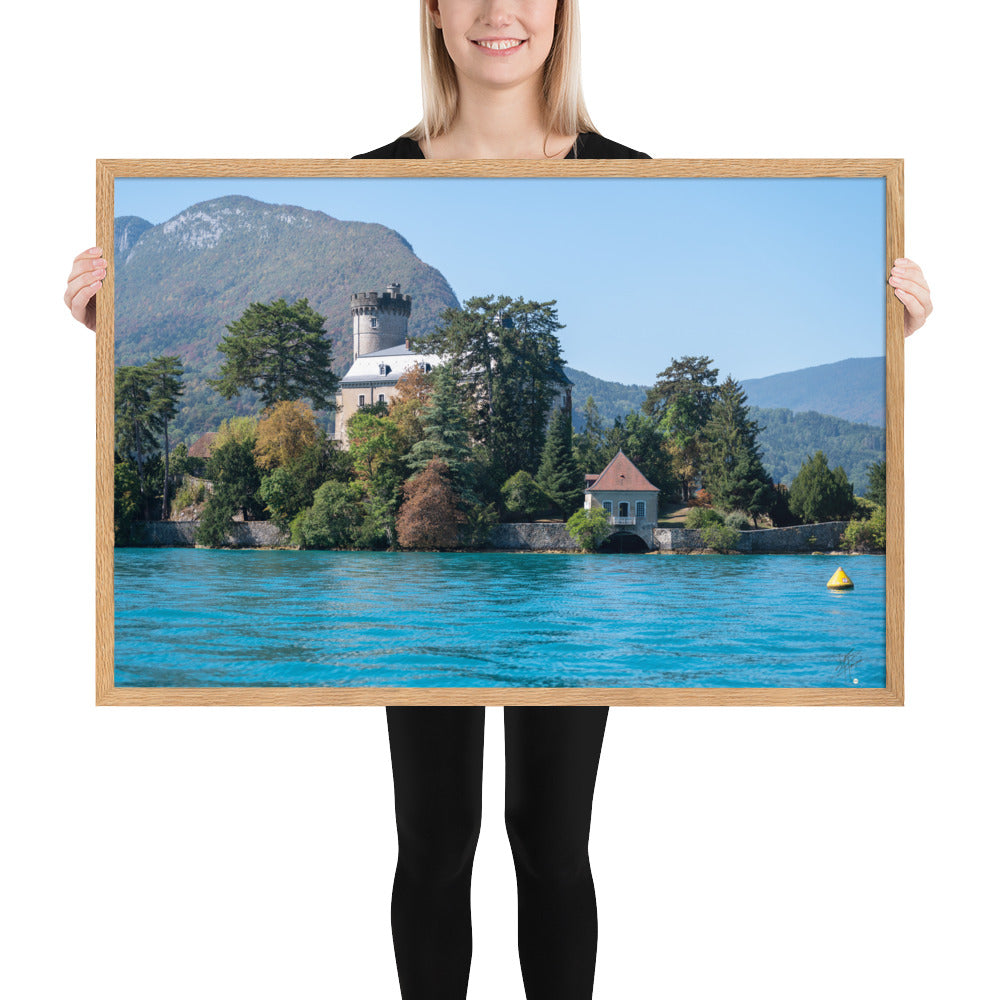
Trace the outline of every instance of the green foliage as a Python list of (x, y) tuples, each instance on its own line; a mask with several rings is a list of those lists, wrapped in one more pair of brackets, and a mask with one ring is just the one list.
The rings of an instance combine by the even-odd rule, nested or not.
[(724, 524), (728, 527), (740, 531), (746, 530), (751, 527), (750, 523), (744, 513), (740, 511), (732, 511), (727, 513), (724, 519)]
[(695, 482), (701, 478), (704, 466), (704, 429), (719, 391), (717, 385), (718, 369), (711, 367), (711, 359), (706, 356), (685, 356), (680, 359), (673, 359), (670, 366), (658, 374), (656, 383), (648, 392), (642, 406), (642, 411), (650, 417), (667, 440), (667, 448), (673, 459), (673, 469), (680, 481), (680, 495), (685, 502), (689, 499)]
[(701, 536), (705, 546), (719, 552), (735, 551), (737, 547), (739, 538), (739, 531), (725, 524), (712, 522), (707, 524), (701, 528)]
[(174, 516), (182, 509), (204, 502), (207, 492), (204, 484), (186, 478), (174, 495), (172, 501), (172, 509)]
[(195, 474), (190, 464), (194, 461), (189, 458), (187, 446), (183, 442), (179, 442), (170, 453), (169, 462), (170, 474), (182, 476), (186, 474)]
[(547, 508), (550, 502), (528, 471), (520, 470), (508, 479), (500, 489), (504, 508), (510, 520), (531, 520)]
[(474, 504), (468, 507), (465, 512), (466, 521), (463, 533), (463, 540), (466, 547), (472, 549), (479, 549), (489, 544), (494, 529), (499, 522), (499, 516), (494, 503)]
[(563, 370), (574, 386), (574, 406), (573, 421), (575, 429), (582, 431), (587, 427), (587, 403), (592, 400), (594, 413), (600, 422), (606, 424), (613, 422), (616, 417), (623, 417), (629, 412), (640, 409), (650, 387), (633, 384), (624, 384), (601, 379), (576, 369), (567, 367)]
[(876, 506), (867, 517), (852, 519), (845, 530), (841, 547), (849, 551), (876, 552), (884, 552), (886, 547), (886, 509), (882, 506)]
[(230, 518), (236, 511), (241, 511), (245, 520), (263, 513), (264, 504), (259, 492), (261, 484), (260, 471), (256, 464), (252, 444), (247, 440), (229, 439), (220, 446), (213, 445), (207, 468), (208, 478), (213, 481), (213, 490), (208, 506), (227, 512)]
[(272, 519), (282, 526), (287, 526), (295, 515), (304, 508), (302, 483), (285, 467), (280, 466), (261, 479), (260, 496)]
[(611, 527), (609, 523), (609, 514), (601, 507), (579, 508), (566, 522), (567, 529), (571, 537), (582, 550), (589, 552), (595, 552), (611, 534)]
[(549, 413), (560, 386), (566, 384), (560, 346), (555, 331), (564, 325), (558, 322), (554, 302), (537, 302), (492, 295), (469, 298), (462, 309), (446, 309), (441, 314), (438, 327), (432, 334), (415, 340), (419, 348), (451, 358), (459, 381), (459, 389), (471, 418), (471, 430), (476, 441), (483, 444), (502, 481), (520, 469), (536, 469), (540, 460)]
[(583, 425), (580, 433), (574, 434), (573, 441), (574, 450), (580, 467), (584, 472), (598, 473), (608, 462), (604, 459), (604, 436), (605, 432), (604, 421), (594, 398), (591, 394), (587, 399), (582, 413), (574, 409), (574, 425), (578, 422)]
[(444, 364), (433, 372), (433, 391), (430, 404), (424, 414), (424, 437), (413, 446), (406, 460), (411, 472), (422, 472), (432, 460), (437, 459), (444, 463), (450, 482), (464, 495), (470, 495), (474, 470), (471, 465), (470, 427), (458, 381), (458, 372), (452, 364)]
[(691, 509), (685, 517), (684, 526), (687, 529), (701, 529), (713, 524), (718, 525), (724, 524), (724, 518), (722, 514), (715, 509), (704, 507), (696, 507)]
[(363, 492), (359, 484), (330, 481), (323, 484), (317, 489), (312, 506), (295, 517), (291, 524), (291, 535), (293, 544), (308, 549), (350, 548), (355, 544), (356, 534), (364, 520)]
[(403, 457), (398, 426), (384, 415), (377, 415), (368, 408), (357, 412), (348, 420), (346, 428), (349, 444), (349, 451), (356, 475), (362, 481), (371, 481), (381, 472), (391, 469), (401, 471), (403, 464)]
[(536, 481), (538, 487), (551, 501), (562, 517), (566, 517), (577, 508), (583, 494), (584, 478), (573, 452), (571, 417), (568, 409), (558, 408), (551, 417)]
[(868, 466), (885, 459), (886, 433), (883, 427), (854, 423), (836, 417), (813, 412), (793, 412), (788, 409), (761, 409), (749, 407), (749, 417), (763, 425), (759, 440), (762, 462), (774, 482), (790, 485), (802, 463), (818, 450), (823, 450), (831, 467), (842, 466), (851, 483), (866, 483)]
[(116, 545), (127, 545), (130, 539), (132, 526), (140, 516), (142, 504), (141, 484), (134, 463), (130, 461), (121, 461), (114, 464), (114, 532)]
[(316, 409), (332, 410), (339, 379), (332, 371), (331, 345), (324, 328), (325, 318), (309, 307), (307, 299), (302, 298), (290, 305), (282, 297), (271, 303), (252, 302), (237, 321), (225, 325), (228, 332), (216, 348), (225, 358), (218, 378), (206, 381), (226, 399), (231, 399), (245, 388), (259, 395), (265, 407), (269, 408), (280, 401), (308, 398)]
[(830, 470), (823, 452), (818, 450), (801, 468), (789, 490), (789, 505), (791, 512), (806, 523), (816, 523), (850, 518), (854, 510), (853, 490), (842, 467)]
[(871, 463), (867, 469), (867, 484), (866, 497), (876, 505), (884, 508), (887, 504), (886, 475), (887, 466), (886, 460)]
[(768, 512), (774, 500), (770, 477), (763, 467), (757, 442), (760, 430), (756, 422), (749, 418), (746, 395), (738, 383), (729, 376), (720, 388), (703, 431), (704, 483), (717, 507), (724, 511), (743, 511), (750, 515), (756, 525), (757, 516)]
[(183, 377), (183, 367), (179, 356), (162, 356), (153, 359), (143, 367), (149, 379), (150, 391), (150, 417), (152, 425), (157, 429), (162, 439), (164, 460), (161, 517), (166, 520), (169, 515), (169, 424), (177, 414), (180, 399), (184, 392)]
[(197, 545), (209, 547), (222, 547), (226, 545), (228, 540), (227, 536), (232, 527), (234, 509), (227, 501), (225, 497), (212, 493), (202, 512), (195, 530), (195, 541)]

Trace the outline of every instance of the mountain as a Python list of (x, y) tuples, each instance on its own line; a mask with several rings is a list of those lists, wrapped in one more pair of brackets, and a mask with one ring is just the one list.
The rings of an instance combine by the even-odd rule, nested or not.
[(796, 412), (811, 411), (838, 417), (853, 422), (885, 426), (885, 357), (851, 358), (838, 362), (773, 375), (762, 378), (743, 380), (741, 384), (751, 405), (763, 408), (785, 408)]
[(823, 451), (831, 469), (839, 465), (843, 467), (856, 495), (864, 495), (867, 489), (867, 469), (870, 464), (885, 460), (886, 438), (885, 428), (846, 420), (814, 412), (797, 413), (787, 408), (767, 409), (750, 407), (750, 416), (761, 428), (759, 439), (763, 464), (774, 481), (790, 485), (804, 462), (819, 449)]
[(160, 354), (179, 354), (185, 367), (185, 393), (173, 433), (189, 441), (235, 413), (253, 412), (255, 397), (248, 393), (227, 404), (204, 380), (217, 374), (221, 359), (216, 348), (226, 329), (253, 302), (307, 298), (311, 307), (327, 318), (326, 329), (333, 344), (334, 369), (343, 374), (354, 356), (350, 299), (352, 292), (384, 289), (391, 282), (398, 282), (413, 300), (409, 329), (414, 336), (429, 333), (442, 309), (460, 304), (444, 275), (419, 259), (401, 234), (381, 224), (336, 219), (324, 213), (294, 206), (266, 204), (244, 196), (228, 196), (196, 204), (158, 226), (132, 216), (115, 219), (115, 335), (116, 365), (141, 364)]
[[(884, 402), (884, 358), (855, 359), (743, 382), (751, 408), (751, 416), (762, 428), (759, 440), (764, 465), (775, 481), (790, 485), (803, 462), (818, 450), (824, 451), (831, 469), (841, 464), (857, 494), (862, 496), (867, 486), (867, 466), (885, 458)], [(564, 369), (573, 383), (573, 427), (580, 432), (584, 425), (584, 406), (589, 395), (593, 397), (605, 425), (641, 406), (648, 387), (601, 380), (574, 368)], [(844, 414), (866, 414), (876, 418), (864, 420)], [(777, 400), (765, 408), (758, 400)]]

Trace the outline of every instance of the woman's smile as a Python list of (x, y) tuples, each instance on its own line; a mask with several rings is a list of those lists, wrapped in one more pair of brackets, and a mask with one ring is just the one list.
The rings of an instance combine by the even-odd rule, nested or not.
[(506, 56), (522, 47), (527, 40), (514, 38), (486, 38), (482, 39), (472, 40), (474, 46), (485, 54), (496, 57), (502, 57)]

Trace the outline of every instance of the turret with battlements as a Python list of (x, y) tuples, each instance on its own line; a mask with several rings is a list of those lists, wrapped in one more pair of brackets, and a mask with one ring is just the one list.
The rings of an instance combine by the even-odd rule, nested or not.
[(411, 311), (411, 294), (400, 295), (400, 283), (390, 283), (383, 293), (372, 291), (351, 294), (351, 303), (354, 337), (354, 358), (404, 344), (407, 340), (408, 322)]

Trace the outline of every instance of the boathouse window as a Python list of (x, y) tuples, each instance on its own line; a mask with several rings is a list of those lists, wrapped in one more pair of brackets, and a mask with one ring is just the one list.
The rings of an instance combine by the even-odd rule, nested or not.
[(643, 519), (646, 515), (646, 506), (645, 501), (637, 501), (635, 505), (636, 512), (636, 516)]
[(628, 517), (629, 515), (628, 511), (629, 505), (627, 501), (619, 502), (619, 517)]
[(610, 514), (613, 510), (613, 506), (611, 501), (604, 501), (603, 506), (604, 510)]

